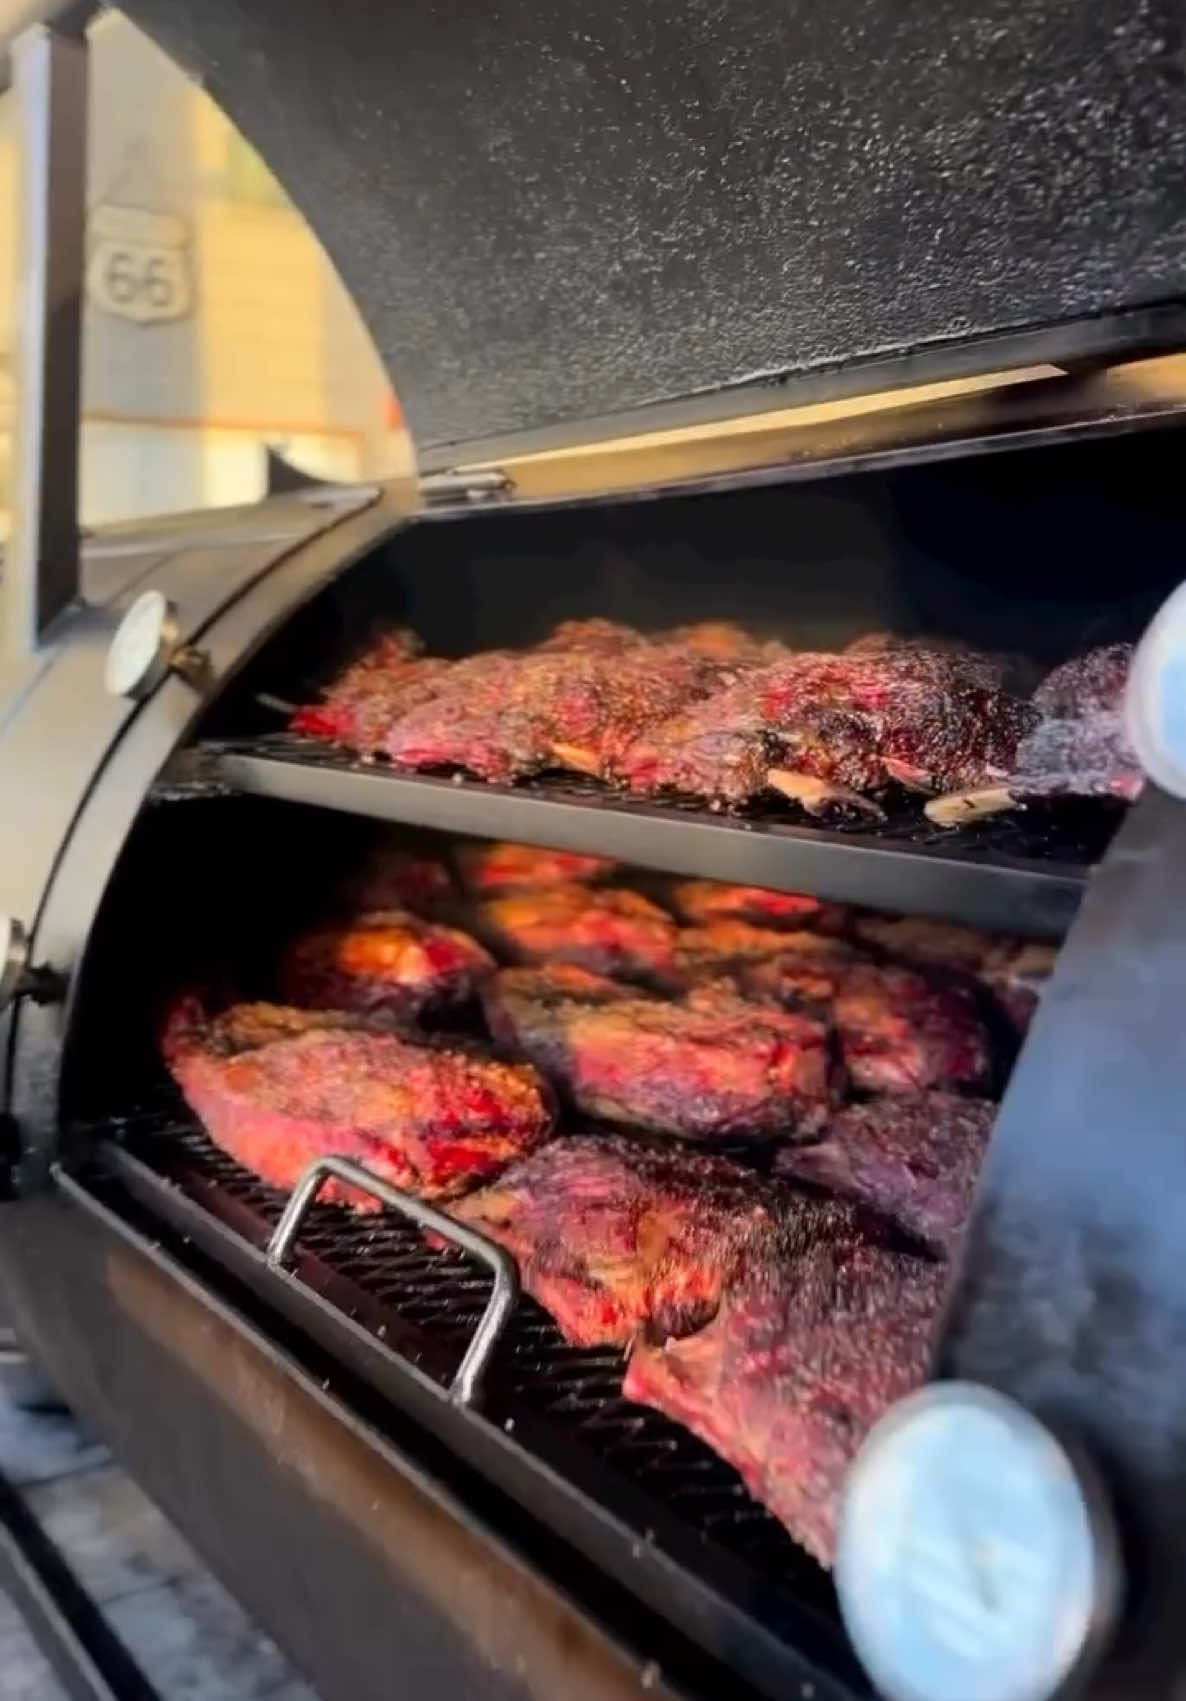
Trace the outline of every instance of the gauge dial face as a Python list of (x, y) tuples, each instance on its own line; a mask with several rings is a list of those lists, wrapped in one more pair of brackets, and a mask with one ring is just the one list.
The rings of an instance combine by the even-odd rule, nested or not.
[(850, 1475), (841, 1520), (836, 1579), (845, 1624), (871, 1678), (888, 1701), (1045, 1701), (1056, 1693), (1111, 1623), (1117, 1595), (1115, 1542), (1102, 1497), (1055, 1437), (1023, 1408), (989, 1390), (963, 1383), (939, 1383), (902, 1402), (872, 1432)]
[(143, 689), (160, 663), (166, 646), (171, 622), (171, 609), (162, 592), (150, 589), (137, 597), (123, 617), (109, 646), (104, 673), (105, 690), (112, 696), (129, 696)]

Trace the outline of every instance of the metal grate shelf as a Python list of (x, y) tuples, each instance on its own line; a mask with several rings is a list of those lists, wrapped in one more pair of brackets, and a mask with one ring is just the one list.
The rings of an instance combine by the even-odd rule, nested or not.
[[(658, 1413), (622, 1398), (622, 1353), (616, 1348), (578, 1349), (568, 1346), (542, 1307), (524, 1296), (511, 1317), (490, 1364), (481, 1414), (432, 1401), (427, 1420), (443, 1438), (534, 1514), (712, 1651), (739, 1647), (748, 1678), (776, 1697), (804, 1676), (804, 1644), (849, 1687), (861, 1688), (840, 1637), (831, 1581), (770, 1514), (751, 1499), (736, 1472), (694, 1436)], [(359, 1368), (341, 1324), (365, 1331), (387, 1367), (374, 1386), (421, 1418), (411, 1381), (430, 1382), (443, 1396), (490, 1293), (491, 1279), (458, 1252), (429, 1245), (413, 1225), (387, 1209), (361, 1217), (336, 1204), (311, 1207), (295, 1248), (296, 1283), (266, 1267), (256, 1252), (259, 1297), (268, 1303), (303, 1298), (320, 1313), (320, 1343), (333, 1349), (335, 1328), (341, 1337), (343, 1363)], [(225, 1254), (227, 1243), (265, 1248), (286, 1198), (226, 1156), (168, 1095), (163, 1106), (75, 1131), (78, 1151), (102, 1141), (111, 1177), (240, 1278), (251, 1272)]]
[[(1104, 803), (1060, 801), (957, 829), (938, 829), (922, 816), (917, 800), (899, 799), (885, 823), (804, 824), (788, 806), (732, 815), (681, 802), (635, 802), (591, 781), (552, 777), (506, 788), (451, 776), (400, 774), (381, 762), (365, 762), (311, 740), (276, 733), (253, 740), (205, 744), (190, 754), (198, 781), (188, 788), (192, 795), (249, 794), (395, 822), (490, 838), (505, 838), (610, 856), (631, 864), (684, 874), (815, 893), (830, 900), (919, 914), (1043, 938), (1063, 934), (1079, 906), (1091, 869), (1106, 849), (1122, 811)], [(165, 777), (160, 796), (179, 797), (184, 791)]]

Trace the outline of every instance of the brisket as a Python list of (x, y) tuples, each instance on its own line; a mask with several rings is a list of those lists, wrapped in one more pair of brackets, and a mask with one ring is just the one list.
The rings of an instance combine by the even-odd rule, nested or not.
[(616, 865), (611, 859), (574, 852), (512, 843), (471, 841), (457, 844), (452, 853), (462, 887), (475, 896), (485, 897), (519, 889), (573, 883), (590, 883), (612, 874)]
[(477, 907), (477, 929), (501, 956), (521, 962), (559, 961), (578, 964), (599, 973), (659, 986), (671, 984), (675, 975), (675, 944), (678, 930), (668, 914), (632, 890), (567, 884), (514, 892), (488, 900)]
[(997, 1108), (991, 1102), (943, 1092), (932, 1091), (884, 1098), (843, 1108), (831, 1119), (821, 1141), (810, 1146), (787, 1146), (775, 1158), (775, 1172), (816, 1185), (873, 1209), (940, 1254), (950, 1252), (964, 1224)]
[(364, 914), (339, 924), (328, 923), (297, 939), (288, 948), (281, 963), (279, 989), (284, 1001), (295, 1006), (354, 1011), (385, 1011), (408, 1018), (467, 1002), (495, 963), (469, 935), (454, 928), (427, 922), (405, 912), (388, 910)]
[(891, 957), (912, 965), (944, 969), (972, 976), (986, 988), (1020, 1034), (1026, 1030), (1053, 969), (1057, 951), (1053, 945), (982, 931), (958, 924), (924, 918), (869, 915), (856, 918), (852, 927), (862, 942), (878, 947)]
[[(983, 1088), (992, 1066), (989, 1039), (970, 988), (947, 977), (932, 979), (922, 972), (897, 966), (845, 961), (843, 956), (797, 950), (749, 966), (740, 973), (741, 988), (748, 996), (772, 1000), (784, 1008), (809, 1010), (829, 1017), (835, 1026), (845, 1069), (853, 1086), (864, 1093), (906, 1093), (934, 1087)], [(842, 947), (842, 942), (817, 940), (817, 944)]]
[(568, 1341), (576, 1345), (627, 1344), (645, 1327), (665, 1336), (682, 1335), (706, 1322), (716, 1311), (723, 1290), (768, 1238), (775, 1218), (760, 1198), (760, 1185), (752, 1173), (719, 1156), (650, 1145), (634, 1139), (572, 1135), (558, 1139), (506, 1170), (496, 1182), (452, 1206), (450, 1213), (504, 1245), (517, 1259), (524, 1287), (549, 1311)]
[(924, 1379), (944, 1283), (942, 1268), (867, 1240), (850, 1206), (804, 1200), (790, 1216), (778, 1246), (766, 1250), (724, 1294), (716, 1318), (696, 1334), (657, 1345), (640, 1338), (631, 1355), (623, 1388), (627, 1397), (651, 1405), (696, 1433), (739, 1471), (747, 1487), (822, 1564), (831, 1565), (834, 1554), (837, 1508), (845, 1474), (868, 1430), (889, 1406)]
[(670, 900), (677, 914), (687, 923), (702, 924), (723, 920), (739, 921), (770, 928), (836, 928), (842, 923), (844, 912), (841, 906), (830, 904), (812, 896), (707, 880), (676, 881), (670, 889)]
[[(298, 1011), (270, 1005), (238, 1005), (213, 1018), (193, 996), (184, 996), (168, 1012), (162, 1035), (162, 1055), (184, 1096), (214, 1142), (273, 1186), (290, 1190), (315, 1158), (330, 1154), (349, 1157), (401, 1188), (431, 1198), (460, 1193), (542, 1142), (552, 1125), (548, 1095), (534, 1069), (442, 1047), (414, 1044), (371, 1019), (342, 1013)], [(366, 1204), (352, 1188), (329, 1185), (326, 1195)]]
[(527, 1056), (583, 1113), (695, 1140), (813, 1133), (823, 1124), (830, 1104), (833, 1073), (825, 1025), (813, 1017), (750, 1004), (722, 987), (703, 988), (684, 1001), (652, 1000), (572, 965), (554, 964), (542, 968), (503, 970), (487, 983), (482, 997), (495, 1038)]

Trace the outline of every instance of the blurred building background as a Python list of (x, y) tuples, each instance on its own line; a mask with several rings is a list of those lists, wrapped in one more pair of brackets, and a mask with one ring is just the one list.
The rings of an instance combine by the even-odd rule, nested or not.
[[(263, 493), (267, 446), (316, 476), (338, 479), (381, 476), (392, 469), (399, 445), (397, 406), (363, 326), (321, 248), (260, 160), (207, 96), (119, 13), (104, 13), (91, 28), (87, 265), (81, 466), (81, 520), (88, 526), (127, 517), (253, 500)], [(7, 533), (11, 436), (16, 140), (12, 94), (0, 94), (0, 537)]]

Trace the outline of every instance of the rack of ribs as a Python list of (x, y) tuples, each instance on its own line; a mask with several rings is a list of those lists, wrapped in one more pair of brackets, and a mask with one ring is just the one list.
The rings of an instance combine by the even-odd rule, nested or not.
[(321, 702), (296, 708), (289, 720), (290, 731), (367, 752), (378, 749), (389, 727), (404, 714), (431, 697), (444, 683), (453, 665), (446, 659), (422, 656), (420, 640), (408, 630), (397, 627), (375, 641), (323, 691)]
[(1143, 789), (1144, 775), (1128, 736), (1124, 708), (1132, 645), (1120, 644), (1095, 649), (1056, 668), (1035, 691), (1032, 702), (1038, 718), (1018, 747), (1011, 769), (1000, 782), (958, 788), (926, 805), (926, 814), (938, 824), (948, 826), (991, 815), (1032, 799), (1069, 796), (1114, 798), (1131, 803)]
[(754, 1005), (724, 987), (702, 988), (681, 1002), (649, 998), (573, 965), (551, 964), (544, 967), (502, 970), (486, 983), (482, 995), (491, 1031), (501, 1043), (530, 1059), (578, 1109), (592, 1116), (694, 1140), (812, 1134), (824, 1123), (831, 1103), (834, 1073), (825, 1023), (811, 1015)]
[(676, 913), (688, 924), (706, 924), (721, 920), (736, 921), (769, 928), (837, 928), (845, 915), (842, 906), (827, 903), (813, 896), (708, 880), (675, 881), (670, 888), (669, 899)]
[(742, 673), (739, 679), (640, 734), (617, 765), (629, 788), (647, 795), (668, 790), (735, 807), (773, 788), (817, 814), (837, 805), (879, 816), (873, 797), (893, 782), (927, 795), (1000, 782), (1012, 769), (1019, 741), (1039, 719), (1037, 709), (993, 684), (982, 660), (943, 650), (905, 647), (838, 654), (802, 652)]
[[(450, 1197), (481, 1181), (544, 1141), (551, 1128), (550, 1095), (534, 1069), (443, 1046), (413, 1043), (370, 1018), (345, 1013), (301, 1011), (267, 1004), (238, 1004), (212, 1017), (197, 998), (186, 994), (166, 1014), (161, 1043), (166, 1065), (213, 1142), (276, 1188), (292, 1189), (312, 1160), (329, 1153), (350, 1157), (397, 1186), (428, 1198)], [(356, 1191), (333, 1185), (325, 1195), (365, 1206)]]
[(426, 921), (406, 912), (387, 910), (358, 915), (347, 921), (326, 923), (293, 941), (283, 955), (279, 973), (280, 997), (294, 1006), (360, 1012), (387, 1012), (407, 1019), (467, 1003), (494, 965), (492, 958), (467, 934), (458, 929)]
[(600, 974), (619, 977), (661, 987), (672, 984), (676, 973), (675, 948), (678, 930), (668, 914), (640, 894), (628, 889), (604, 887), (593, 888), (573, 883), (512, 892), (477, 905), (475, 927), (501, 956), (517, 962), (536, 963), (550, 961), (575, 963)]
[(484, 780), (507, 783), (549, 769), (568, 769), (603, 778), (611, 777), (624, 750), (645, 729), (712, 690), (728, 672), (719, 661), (681, 645), (638, 642), (618, 648), (543, 648), (509, 657), (496, 656), (485, 669), (475, 657), (465, 674), (454, 675), (440, 692), (391, 726), (382, 747), (396, 766), (407, 768), (447, 768), (469, 772)]
[(938, 968), (971, 976), (986, 988), (1020, 1034), (1026, 1031), (1053, 969), (1057, 951), (1051, 944), (985, 932), (955, 923), (918, 917), (894, 917), (871, 915), (854, 917), (852, 931), (863, 942), (900, 961), (915, 966)]
[(623, 1389), (628, 1398), (653, 1406), (697, 1434), (738, 1470), (751, 1493), (825, 1566), (834, 1558), (838, 1499), (847, 1470), (867, 1432), (887, 1408), (925, 1378), (944, 1284), (943, 1268), (867, 1239), (854, 1209), (842, 1203), (803, 1201), (777, 1242), (767, 1245), (737, 1282), (726, 1288), (716, 1318), (696, 1334), (656, 1344), (640, 1337), (631, 1355)]
[(964, 1225), (997, 1108), (990, 1101), (935, 1091), (879, 1099), (845, 1107), (833, 1116), (820, 1142), (807, 1146), (787, 1146), (775, 1156), (775, 1172), (797, 1181), (805, 1181), (874, 1210), (940, 1255), (950, 1253)]
[(504, 1245), (516, 1258), (524, 1286), (548, 1311), (573, 1345), (627, 1344), (643, 1329), (658, 1331), (659, 1338), (681, 1335), (701, 1326), (716, 1312), (724, 1289), (771, 1234), (776, 1217), (762, 1201), (756, 1176), (720, 1156), (661, 1147), (626, 1138), (573, 1135), (557, 1139), (504, 1171), (497, 1181), (451, 1206), (451, 1214)]
[(513, 843), (472, 841), (455, 845), (453, 858), (462, 887), (475, 897), (486, 897), (520, 889), (572, 883), (591, 883), (611, 875), (617, 865), (611, 859), (575, 852)]

